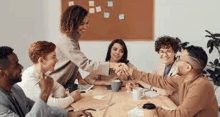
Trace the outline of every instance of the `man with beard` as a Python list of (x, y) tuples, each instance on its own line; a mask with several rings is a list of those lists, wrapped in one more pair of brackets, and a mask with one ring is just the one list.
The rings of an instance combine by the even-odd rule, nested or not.
[(6, 46), (2, 46), (1, 48), (0, 46), (0, 117), (31, 117), (79, 117), (79, 116), (87, 114), (85, 111), (80, 111), (76, 112), (70, 111), (65, 110), (54, 107), (49, 107), (46, 103), (51, 92), (53, 85), (53, 79), (49, 77), (42, 75), (42, 77), (40, 81), (39, 82), (41, 90), (40, 98), (35, 102), (26, 97), (23, 91), (22, 90), (16, 83), (21, 81), (21, 75), (23, 67), (20, 63), (19, 65), (18, 59), (12, 48)]
[(179, 101), (180, 105), (174, 110), (166, 110), (158, 107), (156, 110), (156, 114), (160, 117), (213, 117), (217, 117), (218, 115), (218, 110), (216, 98), (214, 92), (213, 86), (209, 83), (209, 81), (207, 77), (203, 76), (202, 72), (207, 63), (207, 55), (205, 51), (200, 47), (193, 46), (189, 46), (184, 50), (183, 51), (181, 55), (177, 60), (178, 61), (177, 66), (178, 71), (178, 76), (174, 76), (166, 78), (154, 74), (142, 72), (134, 69), (129, 69), (129, 74), (135, 79), (134, 83), (135, 82), (141, 81), (157, 87), (175, 91), (175, 90), (179, 90)]

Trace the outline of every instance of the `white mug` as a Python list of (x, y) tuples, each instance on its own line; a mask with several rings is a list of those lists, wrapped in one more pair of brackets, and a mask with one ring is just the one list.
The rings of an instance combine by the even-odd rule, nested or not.
[(135, 89), (134, 87), (132, 94), (133, 92), (132, 96), (134, 102), (135, 101), (142, 99), (143, 95), (144, 95), (144, 91), (143, 88), (137, 87)]

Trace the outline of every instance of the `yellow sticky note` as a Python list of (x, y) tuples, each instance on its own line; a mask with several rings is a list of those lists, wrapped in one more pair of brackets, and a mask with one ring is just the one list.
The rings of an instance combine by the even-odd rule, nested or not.
[(69, 3), (69, 7), (70, 6), (74, 5), (74, 1), (69, 1), (68, 5)]
[(89, 8), (89, 13), (95, 13), (95, 8)]
[(89, 1), (89, 6), (94, 6), (94, 1)]
[(96, 8), (96, 12), (101, 12), (101, 6), (97, 6)]

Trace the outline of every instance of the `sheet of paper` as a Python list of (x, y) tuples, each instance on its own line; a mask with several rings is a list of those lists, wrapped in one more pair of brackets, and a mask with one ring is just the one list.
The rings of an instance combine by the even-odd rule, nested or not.
[(70, 6), (74, 5), (74, 1), (70, 1), (68, 2), (69, 6)]
[(96, 95), (98, 96), (93, 96), (94, 99), (103, 99), (105, 97), (102, 95)]
[(134, 108), (129, 111), (128, 110), (129, 117), (143, 117), (144, 116), (144, 112), (143, 109), (140, 109), (136, 107), (137, 108)]
[(94, 6), (94, 1), (89, 1), (89, 6)]
[(108, 12), (104, 12), (104, 18), (109, 18), (110, 17), (110, 13)]
[(147, 91), (146, 93), (145, 91), (145, 95), (147, 95), (149, 97), (154, 97), (159, 95), (159, 94), (153, 91)]
[(107, 4), (108, 7), (113, 7), (113, 1), (108, 1)]
[(119, 20), (124, 20), (125, 19), (124, 14), (119, 14)]
[(89, 8), (89, 13), (95, 13), (95, 8)]
[(97, 6), (96, 8), (96, 12), (101, 12), (101, 6)]

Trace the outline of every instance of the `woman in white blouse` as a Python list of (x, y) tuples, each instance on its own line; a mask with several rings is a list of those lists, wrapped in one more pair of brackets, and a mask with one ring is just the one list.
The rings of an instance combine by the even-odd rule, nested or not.
[[(22, 81), (20, 85), (24, 91), (26, 95), (26, 96), (35, 101), (39, 98), (41, 91), (39, 83), (39, 81), (42, 77), (42, 75), (44, 75), (49, 71), (53, 71), (55, 65), (57, 61), (56, 54), (55, 50), (56, 48), (55, 44), (45, 41), (39, 41), (35, 42), (29, 46), (29, 56), (34, 65), (29, 67), (23, 72), (22, 77)], [(51, 94), (48, 99), (47, 104), (51, 106), (55, 106), (61, 108), (65, 108), (67, 107), (75, 101), (77, 101), (81, 98), (80, 91), (76, 90), (77, 91), (72, 92), (68, 95), (67, 95), (64, 87), (55, 81), (54, 80), (53, 88)], [(45, 76), (48, 77), (50, 76)]]
[(93, 72), (97, 74), (109, 76), (110, 69), (117, 70), (122, 69), (122, 74), (126, 74), (127, 68), (127, 66), (123, 63), (100, 62), (96, 62), (89, 59), (88, 59), (80, 49), (79, 41), (80, 37), (84, 35), (89, 26), (90, 21), (89, 23), (88, 11), (82, 7), (78, 5), (74, 5), (69, 7), (68, 7), (61, 17), (60, 27), (60, 31), (62, 35), (62, 37), (58, 39), (56, 43), (57, 47), (56, 51), (58, 60), (58, 63), (56, 64), (54, 72), (50, 73), (50, 75), (53, 78), (66, 88), (67, 87), (73, 84), (74, 84), (76, 78), (77, 80), (78, 78), (79, 84), (86, 84), (88, 83), (84, 80), (83, 80), (78, 70), (80, 68), (83, 70), (90, 72)]

